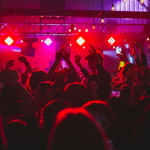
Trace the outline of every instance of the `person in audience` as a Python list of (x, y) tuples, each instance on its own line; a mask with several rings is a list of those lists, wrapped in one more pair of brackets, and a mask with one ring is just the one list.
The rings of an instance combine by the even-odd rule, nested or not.
[(67, 108), (69, 109), (65, 109), (58, 113), (55, 124), (54, 125), (50, 133), (48, 142), (47, 146), (47, 150), (59, 150), (63, 149), (70, 150), (77, 150), (75, 149), (84, 150), (108, 150), (107, 139), (105, 134), (101, 127), (97, 125), (95, 121), (92, 117), (86, 110), (79, 108), (74, 109), (72, 108)]

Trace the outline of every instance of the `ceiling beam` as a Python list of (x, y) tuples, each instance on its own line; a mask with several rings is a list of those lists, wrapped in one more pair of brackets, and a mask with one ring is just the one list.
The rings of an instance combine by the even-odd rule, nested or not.
[(126, 18), (143, 19), (150, 19), (150, 12), (140, 12), (122, 11), (104, 11), (104, 12), (96, 10), (50, 10), (32, 9), (14, 9), (2, 8), (0, 11), (0, 15), (11, 15), (28, 16), (63, 16), (80, 17), (89, 18), (93, 18), (99, 14), (101, 12), (103, 13), (98, 17), (101, 18)]

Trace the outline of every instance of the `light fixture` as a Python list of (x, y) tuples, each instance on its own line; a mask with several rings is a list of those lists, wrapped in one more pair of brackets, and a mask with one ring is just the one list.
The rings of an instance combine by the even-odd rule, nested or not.
[(101, 23), (104, 23), (104, 19), (102, 17), (101, 19)]
[(19, 41), (22, 43), (23, 43), (23, 40)]
[(95, 26), (94, 23), (92, 29), (95, 29)]
[(150, 40), (148, 36), (147, 39), (148, 42)]
[(114, 11), (115, 10), (114, 5), (113, 3), (112, 6), (111, 10)]
[(5, 39), (5, 43), (9, 46), (15, 41), (10, 37), (8, 37)]
[(86, 26), (85, 32), (88, 32), (88, 28)]
[(124, 3), (128, 2), (126, 1), (128, 0), (123, 0)]
[(140, 4), (144, 4), (144, 0), (140, 0)]
[(45, 45), (46, 43), (48, 47), (52, 42), (52, 40), (48, 38), (44, 41)]
[(81, 32), (81, 29), (79, 27), (78, 32)]
[(115, 39), (112, 37), (110, 37), (108, 41), (112, 46), (115, 42)]
[(71, 29), (69, 29), (69, 32), (71, 32)]
[(81, 37), (79, 37), (76, 41), (81, 47), (85, 42), (85, 40)]
[(75, 31), (77, 29), (75, 25), (74, 28)]

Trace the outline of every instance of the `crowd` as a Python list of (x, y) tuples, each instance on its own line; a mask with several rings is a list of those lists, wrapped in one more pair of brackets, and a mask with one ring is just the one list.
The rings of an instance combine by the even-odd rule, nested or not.
[[(81, 55), (76, 55), (73, 59), (81, 71), (77, 72), (70, 59), (70, 52), (66, 51), (64, 46), (62, 46), (56, 51), (55, 60), (48, 72), (32, 68), (32, 64), (30, 64), (24, 56), (18, 58), (18, 60), (26, 66), (26, 71), (21, 74), (19, 74), (17, 70), (11, 69), (15, 62), (11, 60), (7, 62), (5, 67), (1, 68), (0, 77), (1, 86), (0, 91), (0, 149), (3, 150), (53, 150), (146, 150), (150, 149), (150, 74), (150, 70), (147, 66), (147, 58), (141, 45), (133, 39), (132, 44), (131, 53), (135, 60), (135, 64), (129, 63), (126, 54), (124, 46), (121, 46), (121, 54), (117, 55), (119, 61), (124, 61), (125, 65), (118, 72), (117, 77), (112, 77), (111, 74), (107, 72), (103, 66), (103, 57), (101, 53), (97, 52), (95, 48), (89, 43), (90, 48), (89, 53), (84, 58), (88, 63), (91, 73), (88, 72), (81, 63)], [(66, 61), (68, 68), (57, 69), (62, 58)], [(120, 92), (119, 97), (111, 96), (112, 90), (116, 90)], [(139, 54), (135, 54), (135, 47), (139, 48)]]

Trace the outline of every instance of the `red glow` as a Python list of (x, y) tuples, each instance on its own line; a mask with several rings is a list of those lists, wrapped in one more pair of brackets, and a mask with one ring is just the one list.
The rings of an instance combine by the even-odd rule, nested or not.
[(112, 37), (110, 37), (108, 41), (112, 46), (115, 42), (115, 39)]
[(80, 32), (81, 32), (81, 29), (77, 30)]
[(79, 37), (76, 42), (81, 46), (85, 43), (85, 40), (81, 37)]
[(43, 42), (45, 43), (49, 46), (52, 42), (52, 40), (48, 38)]
[(5, 43), (10, 46), (14, 41), (11, 37), (7, 37), (5, 40)]

